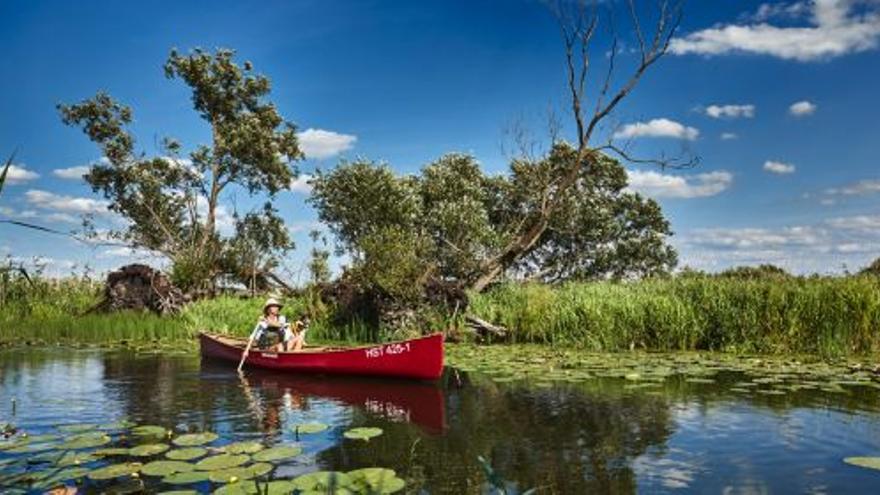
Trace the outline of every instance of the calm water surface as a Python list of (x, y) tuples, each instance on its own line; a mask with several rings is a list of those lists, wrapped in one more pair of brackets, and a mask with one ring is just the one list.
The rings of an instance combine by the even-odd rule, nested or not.
[[(156, 424), (180, 431), (211, 430), (222, 436), (215, 445), (241, 440), (261, 440), (268, 444), (300, 443), (306, 452), (273, 471), (274, 478), (287, 478), (317, 470), (348, 470), (372, 466), (390, 467), (407, 481), (406, 493), (486, 493), (486, 477), (476, 457), (484, 456), (512, 490), (537, 487), (537, 493), (880, 493), (880, 472), (846, 465), (842, 458), (857, 455), (880, 455), (880, 397), (877, 390), (858, 386), (844, 395), (802, 390), (785, 396), (744, 397), (726, 390), (741, 377), (720, 375), (717, 383), (696, 385), (672, 379), (656, 391), (626, 390), (620, 380), (596, 380), (587, 385), (496, 383), (486, 376), (449, 370), (438, 385), (390, 381), (288, 376), (279, 373), (248, 371), (243, 380), (227, 365), (212, 363), (190, 355), (154, 355), (61, 349), (57, 350), (8, 350), (0, 352), (0, 422), (10, 422), (32, 434), (52, 431), (55, 425), (71, 423), (106, 423), (125, 418), (140, 424)], [(345, 440), (341, 433), (355, 426), (379, 426), (385, 434), (368, 442)], [(294, 424), (315, 421), (331, 425), (325, 432), (296, 438)], [(217, 487), (205, 482), (194, 487), (206, 493)], [(171, 488), (152, 482), (147, 487), (156, 492)], [(0, 451), (0, 462), (14, 456)]]

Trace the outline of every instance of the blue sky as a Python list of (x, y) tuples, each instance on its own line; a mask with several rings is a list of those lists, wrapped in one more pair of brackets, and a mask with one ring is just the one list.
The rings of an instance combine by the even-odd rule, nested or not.
[[(566, 107), (562, 45), (554, 18), (543, 3), (535, 0), (435, 1), (350, 1), (274, 2), (5, 2), (0, 5), (0, 42), (6, 63), (0, 89), (0, 153), (18, 150), (13, 180), (0, 199), (0, 215), (67, 231), (85, 210), (101, 215), (104, 205), (77, 176), (81, 168), (101, 158), (98, 149), (77, 130), (61, 125), (55, 104), (78, 101), (104, 89), (133, 108), (139, 149), (152, 153), (161, 136), (175, 136), (188, 148), (209, 141), (209, 130), (192, 110), (186, 86), (164, 78), (161, 67), (170, 49), (230, 47), (273, 81), (272, 99), (286, 118), (298, 123), (309, 159), (301, 164), (302, 173), (334, 166), (340, 158), (361, 156), (386, 161), (401, 172), (411, 172), (448, 151), (473, 153), (489, 172), (506, 168), (504, 128), (520, 120), (545, 142), (547, 108), (554, 108), (573, 140)], [(880, 254), (880, 165), (877, 157), (880, 72), (880, 3), (876, 0), (797, 0), (789, 2), (690, 2), (671, 53), (661, 60), (609, 120), (600, 140), (615, 135), (643, 157), (687, 149), (701, 158), (701, 166), (686, 172), (629, 165), (632, 187), (658, 199), (671, 220), (683, 264), (716, 271), (731, 265), (771, 262), (799, 272), (834, 272), (859, 268)], [(132, 259), (123, 250), (83, 245), (71, 240), (0, 224), (0, 254), (22, 258), (42, 257), (57, 274), (86, 263), (102, 271)], [(303, 202), (308, 193), (301, 182), (276, 200), (300, 244), (287, 263), (290, 276), (300, 275), (309, 244), (305, 233), (315, 226), (315, 214)], [(623, 51), (618, 59), (623, 71), (637, 59), (623, 3), (604, 2), (616, 8)], [(594, 56), (598, 67), (607, 62), (608, 31), (599, 29)], [(255, 202), (240, 191), (225, 198), (227, 210), (246, 210)], [(638, 1), (647, 13), (655, 2)]]

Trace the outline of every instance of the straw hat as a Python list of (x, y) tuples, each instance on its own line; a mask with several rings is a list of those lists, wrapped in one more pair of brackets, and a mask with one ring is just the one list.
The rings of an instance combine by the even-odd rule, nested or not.
[(280, 309), (284, 306), (277, 299), (273, 298), (269, 298), (265, 303), (263, 307), (263, 312), (265, 313), (268, 308), (272, 306), (276, 306)]

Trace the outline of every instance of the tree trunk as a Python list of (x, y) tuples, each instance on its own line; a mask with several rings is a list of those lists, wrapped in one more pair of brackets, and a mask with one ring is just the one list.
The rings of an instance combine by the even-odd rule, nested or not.
[(541, 237), (549, 224), (550, 211), (547, 211), (529, 230), (508, 245), (502, 253), (485, 262), (482, 269), (482, 274), (471, 284), (470, 289), (477, 292), (481, 292), (502, 275), (506, 270), (530, 251)]

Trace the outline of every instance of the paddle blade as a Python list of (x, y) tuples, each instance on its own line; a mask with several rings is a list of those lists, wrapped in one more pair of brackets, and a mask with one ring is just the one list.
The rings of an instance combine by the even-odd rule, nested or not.
[(0, 173), (0, 193), (2, 193), (3, 187), (7, 177), (8, 172), (10, 169), (14, 159), (16, 153), (13, 153), (6, 161), (3, 169)]

